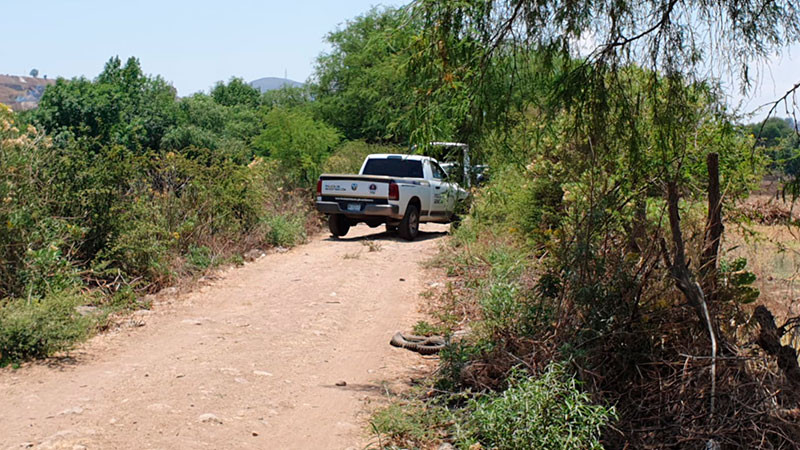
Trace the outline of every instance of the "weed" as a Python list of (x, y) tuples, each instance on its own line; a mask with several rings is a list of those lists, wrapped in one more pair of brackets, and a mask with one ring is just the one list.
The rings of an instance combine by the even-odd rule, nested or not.
[(509, 378), (509, 388), (500, 394), (478, 397), (470, 402), (470, 439), (479, 442), (489, 448), (506, 449), (536, 448), (541, 449), (561, 449), (568, 448), (601, 449), (600, 437), (602, 428), (615, 418), (615, 409), (592, 404), (589, 395), (580, 390), (575, 379), (567, 375), (561, 364), (553, 363), (539, 376), (533, 377), (523, 371), (515, 371)]
[(446, 333), (447, 329), (440, 325), (438, 326), (432, 325), (426, 321), (422, 320), (417, 322), (413, 327), (413, 333), (416, 335), (426, 336), (437, 335), (442, 335)]
[(267, 231), (266, 238), (269, 243), (276, 246), (290, 247), (300, 243), (306, 239), (304, 224), (296, 217), (290, 217), (283, 215), (274, 215), (266, 219)]
[(378, 433), (387, 437), (392, 441), (405, 448), (412, 447), (420, 447), (422, 443), (427, 443), (441, 438), (443, 433), (452, 423), (452, 414), (447, 409), (437, 405), (427, 404), (418, 400), (411, 399), (395, 402), (377, 412), (372, 416), (371, 423), (373, 429)]
[(205, 246), (200, 246), (190, 245), (188, 252), (186, 255), (186, 263), (190, 270), (197, 271), (202, 271), (212, 266), (213, 261), (213, 257), (209, 248)]
[(361, 241), (361, 244), (366, 247), (367, 247), (369, 252), (378, 252), (382, 250), (382, 243), (370, 240), (369, 240), (365, 241)]
[(94, 320), (88, 316), (82, 316), (76, 311), (76, 307), (85, 303), (86, 298), (76, 293), (63, 292), (51, 294), (41, 299), (33, 299), (29, 302), (21, 301), (13, 301), (0, 307), (0, 366), (32, 358), (46, 357), (56, 352), (70, 348), (74, 343), (86, 337)]
[(240, 266), (244, 265), (244, 257), (240, 254), (235, 254), (230, 256), (227, 260), (227, 262), (236, 266)]

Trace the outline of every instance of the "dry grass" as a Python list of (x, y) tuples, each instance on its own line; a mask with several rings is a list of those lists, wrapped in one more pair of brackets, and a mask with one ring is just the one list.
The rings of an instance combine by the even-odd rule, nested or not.
[[(754, 212), (760, 211), (764, 213), (748, 217), (740, 217), (739, 223), (727, 222), (723, 246), (723, 256), (729, 259), (744, 257), (748, 262), (748, 269), (757, 275), (757, 280), (754, 285), (761, 291), (759, 302), (765, 305), (777, 316), (782, 319), (800, 314), (800, 200), (793, 203), (779, 198), (779, 184), (774, 180), (765, 180), (760, 190), (736, 207), (734, 214), (739, 211)], [(783, 217), (791, 217), (791, 220), (772, 220), (777, 214)]]

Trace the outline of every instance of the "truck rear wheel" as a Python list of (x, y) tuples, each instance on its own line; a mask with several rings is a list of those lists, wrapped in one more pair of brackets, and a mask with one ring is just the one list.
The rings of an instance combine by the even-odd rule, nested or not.
[(329, 228), (332, 235), (336, 237), (340, 237), (346, 235), (350, 228), (350, 224), (348, 220), (344, 215), (338, 214), (333, 214), (329, 216), (328, 222)]
[(406, 209), (405, 215), (401, 221), (398, 228), (399, 235), (404, 239), (410, 241), (414, 240), (417, 236), (419, 231), (419, 212), (417, 207), (413, 204), (409, 204)]

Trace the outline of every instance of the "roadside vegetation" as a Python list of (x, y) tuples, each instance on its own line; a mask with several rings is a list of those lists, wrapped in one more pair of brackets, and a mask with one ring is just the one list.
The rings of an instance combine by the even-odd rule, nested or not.
[[(797, 122), (774, 119), (752, 125), (726, 106), (719, 70), (738, 76), (743, 86), (749, 86), (748, 64), (800, 39), (800, 8), (792, 1), (709, 4), (695, 1), (595, 2), (447, 1), (421, 0), (403, 9), (373, 9), (327, 35), (332, 51), (320, 56), (309, 86), (260, 94), (237, 78), (217, 85), (210, 93), (179, 99), (161, 78), (142, 75), (136, 60), (111, 60), (96, 80), (61, 80), (46, 90), (39, 108), (19, 117), (3, 109), (0, 139), (0, 258), (0, 350), (4, 363), (53, 353), (95, 330), (104, 314), (81, 315), (87, 305), (110, 311), (138, 306), (138, 293), (152, 291), (217, 264), (240, 260), (242, 251), (263, 245), (296, 245), (314, 225), (309, 189), (320, 172), (356, 172), (366, 154), (389, 152), (441, 140), (467, 142), (473, 150), (473, 161), (489, 164), (489, 182), (473, 191), (471, 208), (432, 264), (447, 274), (447, 285), (431, 292), (430, 319), (415, 326), (415, 333), (445, 335), (450, 341), (431, 377), (376, 412), (371, 421), (380, 448), (431, 448), (445, 443), (460, 448), (795, 448), (800, 446), (797, 310), (775, 308), (791, 301), (792, 290), (763, 289), (774, 268), (752, 244), (769, 233), (758, 227), (779, 224), (787, 234), (769, 236), (777, 251), (796, 256), (797, 220), (788, 203), (780, 203), (776, 223), (770, 210), (752, 206), (752, 193), (770, 176), (789, 203), (800, 193)], [(780, 105), (796, 111), (791, 90)], [(788, 284), (797, 273), (779, 274)]]
[(237, 78), (217, 85), (208, 93), (178, 99), (173, 88), (157, 76), (144, 75), (135, 57), (124, 63), (113, 57), (96, 79), (59, 80), (45, 92), (38, 109), (18, 114), (0, 105), (0, 275), (0, 365), (53, 354), (109, 325), (114, 314), (131, 309), (149, 307), (143, 296), (220, 265), (242, 263), (244, 253), (252, 249), (301, 244), (318, 226), (319, 218), (313, 210), (311, 189), (326, 164), (349, 171), (364, 151), (381, 151), (378, 144), (342, 141), (342, 132), (316, 117), (304, 89), (285, 89), (262, 94)]
[[(693, 2), (598, 3), (594, 2), (456, 2), (420, 1), (403, 10), (398, 33), (374, 25), (396, 26), (396, 11), (383, 21), (376, 10), (348, 24), (336, 37), (357, 36), (369, 45), (334, 46), (333, 54), (357, 72), (361, 56), (371, 63), (397, 64), (407, 96), (394, 98), (406, 132), (394, 131), (419, 145), (434, 140), (458, 140), (478, 150), (474, 157), (490, 166), (490, 182), (474, 191), (472, 210), (433, 264), (449, 276), (446, 286), (431, 293), (430, 319), (415, 326), (415, 333), (446, 335), (451, 339), (432, 377), (373, 415), (374, 443), (383, 448), (434, 448), (444, 443), (460, 448), (795, 448), (800, 440), (795, 392), (800, 379), (795, 350), (794, 317), (772, 314), (767, 308), (793, 299), (759, 291), (759, 278), (771, 276), (732, 245), (753, 222), (739, 210), (766, 175), (779, 176), (788, 200), (797, 181), (792, 168), (799, 154), (792, 120), (750, 125), (727, 107), (713, 65), (735, 73), (746, 86), (749, 74), (740, 67), (800, 37), (797, 6), (787, 2), (719, 8)], [(731, 45), (708, 52), (703, 39), (721, 39)], [(576, 48), (589, 29), (595, 49)], [(385, 104), (365, 104), (364, 118), (381, 111)], [(397, 53), (387, 58), (370, 52), (392, 45)], [(405, 48), (393, 40), (417, 30)], [(787, 132), (766, 143), (775, 124)], [(792, 107), (791, 91), (781, 106)]]

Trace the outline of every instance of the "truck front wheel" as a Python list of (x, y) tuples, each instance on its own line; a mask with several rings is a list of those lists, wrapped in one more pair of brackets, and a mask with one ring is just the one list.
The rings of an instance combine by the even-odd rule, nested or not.
[(350, 224), (348, 220), (344, 215), (338, 214), (333, 214), (329, 216), (328, 222), (329, 228), (332, 235), (336, 237), (340, 237), (346, 235), (350, 228)]
[(419, 230), (419, 213), (418, 208), (414, 205), (411, 204), (407, 206), (405, 214), (399, 225), (398, 230), (401, 237), (406, 240), (411, 241), (417, 237)]

